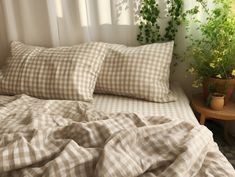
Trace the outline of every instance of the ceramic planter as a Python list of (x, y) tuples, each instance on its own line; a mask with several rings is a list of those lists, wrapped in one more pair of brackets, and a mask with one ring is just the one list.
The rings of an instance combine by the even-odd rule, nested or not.
[(211, 95), (211, 99), (210, 104), (211, 109), (218, 111), (224, 110), (223, 109), (224, 105), (224, 101), (225, 95), (223, 94), (218, 93), (214, 93)]

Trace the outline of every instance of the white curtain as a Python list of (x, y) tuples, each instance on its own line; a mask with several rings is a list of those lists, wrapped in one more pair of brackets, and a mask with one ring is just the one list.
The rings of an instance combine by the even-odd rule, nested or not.
[(137, 44), (136, 37), (137, 28), (135, 24), (135, 12), (137, 9), (137, 1), (117, 0), (0, 0), (2, 8), (2, 12), (5, 19), (5, 27), (7, 34), (8, 41), (17, 40), (30, 44), (48, 46), (54, 46), (71, 45), (83, 42), (92, 41), (100, 41), (122, 43), (132, 45)]

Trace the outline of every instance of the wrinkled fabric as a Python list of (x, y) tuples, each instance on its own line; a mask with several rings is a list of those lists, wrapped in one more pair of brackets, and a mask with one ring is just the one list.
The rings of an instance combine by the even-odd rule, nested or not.
[(138, 176), (143, 177), (168, 176), (181, 177), (196, 176), (200, 177), (207, 176), (235, 176), (234, 169), (219, 150), (217, 144), (213, 141), (212, 134), (206, 127), (199, 125), (194, 125), (182, 120), (173, 120), (163, 117), (149, 117), (141, 118), (135, 114), (127, 114), (123, 113), (113, 114), (106, 114), (96, 111), (90, 106), (83, 102), (52, 100), (42, 100), (24, 95), (19, 95), (8, 101), (0, 101), (0, 176), (53, 176), (62, 177), (69, 176), (92, 177), (133, 177)]

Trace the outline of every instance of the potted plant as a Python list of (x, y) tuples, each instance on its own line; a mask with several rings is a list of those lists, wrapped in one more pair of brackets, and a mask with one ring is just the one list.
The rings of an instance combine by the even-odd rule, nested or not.
[(215, 92), (216, 93), (211, 93), (209, 97), (210, 97), (210, 108), (214, 110), (218, 110), (217, 111), (223, 110), (224, 104), (224, 99), (225, 95), (224, 94)]
[(189, 67), (188, 72), (195, 75), (195, 81), (193, 82), (193, 86), (198, 87), (203, 85), (204, 95), (206, 98), (210, 92), (219, 92), (225, 94), (225, 104), (228, 101), (233, 91), (235, 83), (235, 14), (232, 7), (232, 0), (214, 0), (214, 9), (209, 9), (206, 5), (206, 1), (200, 0), (204, 11), (206, 15), (206, 18), (204, 22), (196, 19), (195, 21), (197, 24), (197, 29), (200, 33), (200, 38), (196, 39), (191, 35), (189, 37), (192, 43), (188, 48), (188, 52), (192, 55), (192, 60)]

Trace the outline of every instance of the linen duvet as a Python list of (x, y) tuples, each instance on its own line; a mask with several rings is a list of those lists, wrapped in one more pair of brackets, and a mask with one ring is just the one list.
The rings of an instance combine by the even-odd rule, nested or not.
[(64, 177), (68, 176), (93, 177), (133, 177), (137, 176), (144, 177), (165, 177), (216, 176), (220, 177), (235, 176), (235, 171), (231, 165), (219, 150), (217, 144), (213, 141), (212, 134), (206, 127), (199, 125), (192, 124), (182, 120), (171, 120), (170, 118), (153, 116), (147, 117), (140, 117), (135, 114), (129, 113), (125, 113), (107, 114), (97, 111), (85, 102), (53, 100), (41, 100), (25, 95), (19, 95), (7, 100), (0, 101), (0, 176), (49, 176)]

